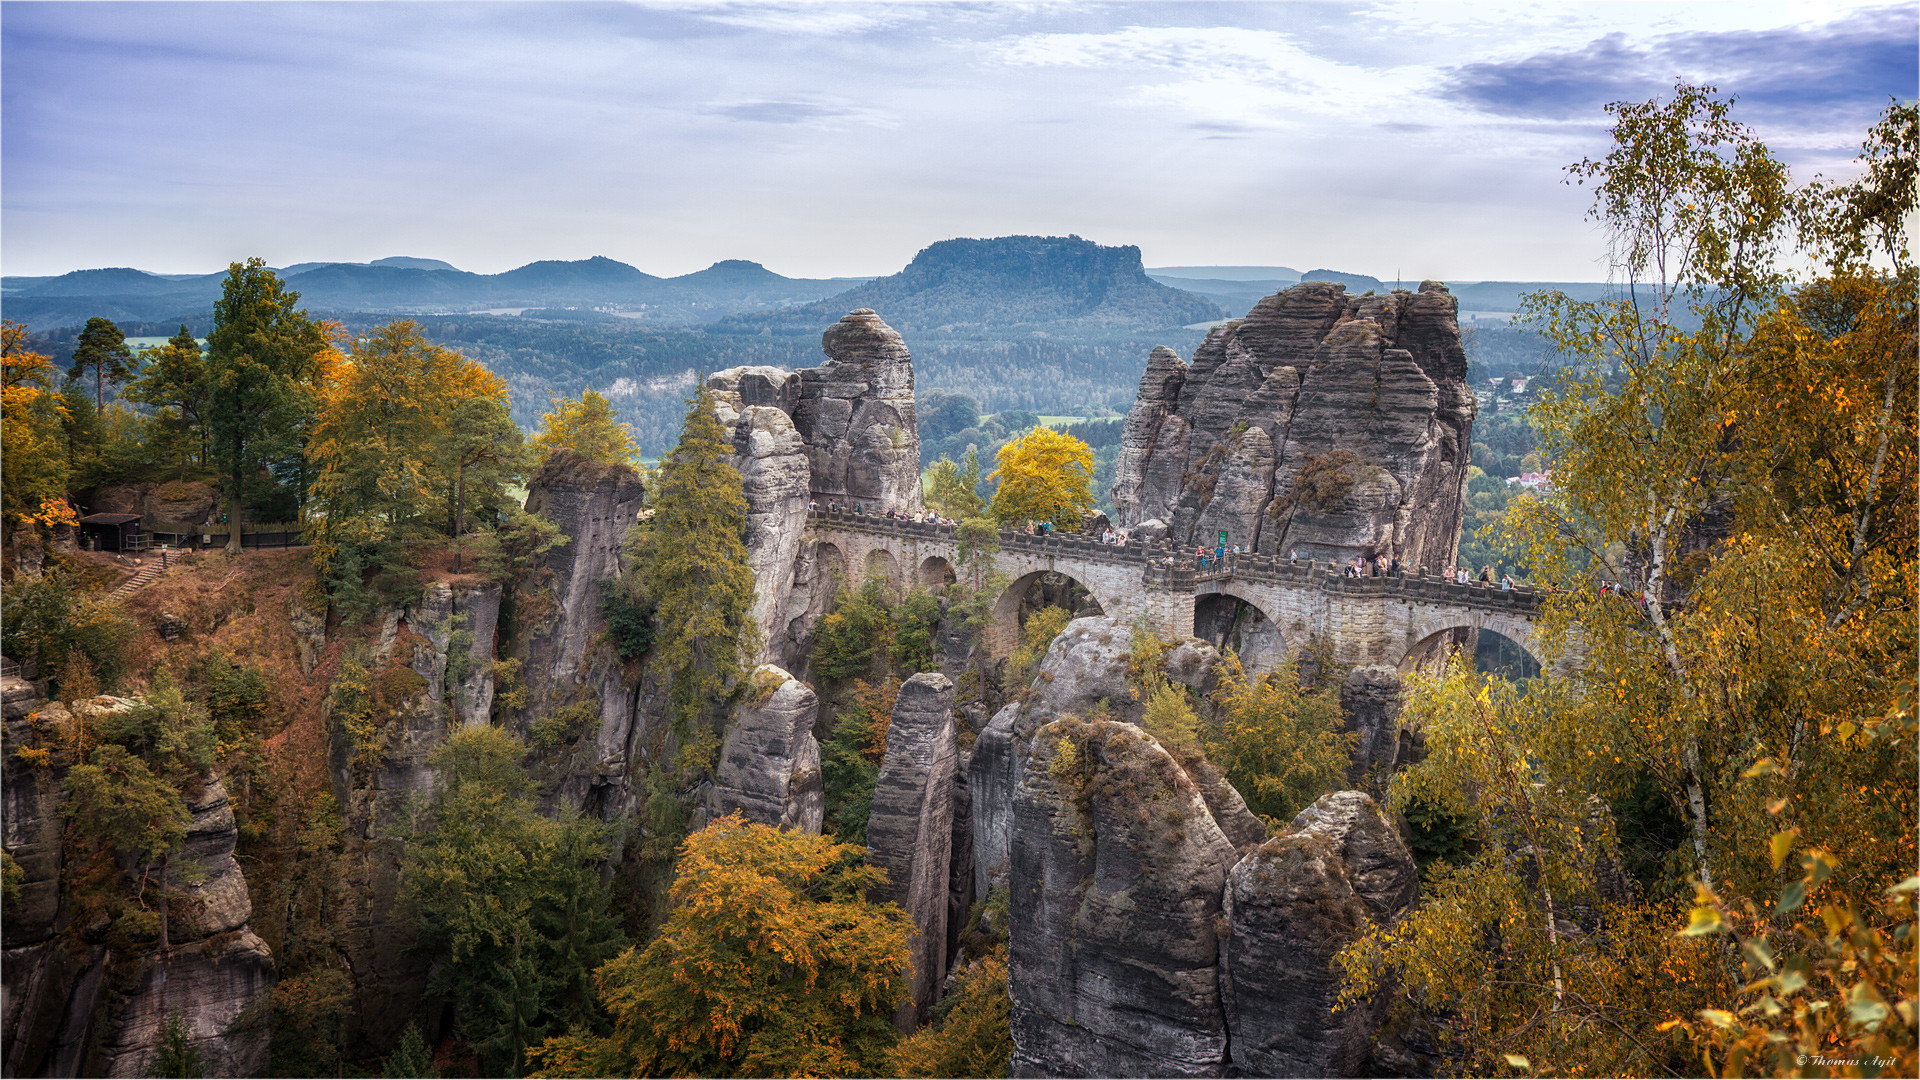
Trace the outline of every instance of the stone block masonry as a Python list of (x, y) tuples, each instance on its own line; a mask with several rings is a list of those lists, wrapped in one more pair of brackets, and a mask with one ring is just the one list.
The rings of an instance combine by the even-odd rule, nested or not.
[[(1157, 565), (1144, 544), (1108, 545), (1074, 535), (1037, 536), (1005, 531), (994, 563), (1012, 581), (994, 605), (994, 617), (986, 635), (990, 655), (1007, 656), (1017, 644), (1019, 599), (1039, 573), (1059, 573), (1081, 584), (1106, 615), (1127, 626), (1143, 620), (1164, 641), (1192, 637), (1196, 602), (1208, 596), (1228, 596), (1250, 605), (1275, 626), (1289, 648), (1315, 638), (1330, 643), (1335, 659), (1348, 664), (1400, 664), (1442, 635), (1465, 629), (1492, 629), (1528, 649), (1545, 668), (1574, 658), (1545, 655), (1534, 625), (1540, 597), (1526, 588), (1507, 591), (1478, 583), (1463, 585), (1432, 576), (1346, 578), (1328, 564), (1247, 555), (1229, 559), (1226, 568), (1207, 572)], [(818, 510), (809, 514), (802, 542), (846, 567), (849, 588), (858, 588), (870, 574), (881, 573), (903, 589), (930, 578), (930, 572), (958, 565), (956, 529), (952, 526)]]

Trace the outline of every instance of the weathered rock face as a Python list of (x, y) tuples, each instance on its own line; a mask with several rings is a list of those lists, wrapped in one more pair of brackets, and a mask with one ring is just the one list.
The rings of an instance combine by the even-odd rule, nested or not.
[(896, 1010), (895, 1023), (905, 1033), (923, 1020), (946, 976), (951, 859), (959, 756), (953, 707), (956, 686), (945, 675), (921, 672), (900, 686), (889, 726), (887, 748), (876, 781), (867, 830), (867, 864), (887, 872), (889, 881), (874, 897), (899, 903), (914, 925), (912, 996)]
[(739, 810), (746, 820), (810, 834), (820, 833), (825, 806), (819, 746), (811, 730), (818, 716), (818, 700), (812, 689), (774, 665), (763, 665), (752, 674), (752, 685), (772, 688), (763, 701), (742, 706), (726, 730), (711, 800), (715, 817)]
[(749, 611), (762, 636), (761, 662), (784, 662), (782, 613), (792, 590), (809, 501), (810, 469), (807, 449), (791, 419), (800, 388), (800, 377), (775, 368), (739, 367), (717, 373), (708, 379), (720, 421), (729, 432), (735, 448), (733, 464), (741, 472), (748, 509), (746, 544), (748, 564), (754, 579), (754, 599)]
[[(1457, 549), (1474, 410), (1452, 295), (1436, 281), (1386, 296), (1347, 296), (1343, 285), (1306, 283), (1260, 301), (1245, 317), (1213, 330), (1187, 366), (1161, 348), (1154, 351), (1123, 434), (1113, 493), (1121, 528), (1159, 520), (1176, 546), (1215, 541), (1218, 530), (1227, 531), (1230, 543), (1268, 554), (1298, 549), (1304, 558), (1391, 554), (1413, 568), (1449, 564)], [(1337, 450), (1355, 456), (1342, 467), (1348, 490), (1322, 505), (1293, 495), (1301, 471), (1341, 465)]]
[(1374, 924), (1388, 922), (1414, 900), (1418, 873), (1391, 820), (1371, 798), (1360, 792), (1344, 791), (1324, 796), (1296, 818), (1291, 829), (1254, 850), (1229, 874), (1224, 906), (1229, 933), (1222, 954), (1222, 995), (1236, 1069), (1247, 1076), (1367, 1076), (1373, 1036), (1382, 1021), (1386, 995), (1333, 1012), (1340, 982), (1329, 962), (1335, 953)]
[[(1141, 718), (1145, 706), (1132, 697), (1127, 680), (1132, 631), (1114, 618), (1098, 616), (1073, 620), (1054, 640), (1038, 667), (1025, 701), (1005, 705), (981, 731), (971, 753), (968, 782), (973, 816), (974, 888), (976, 899), (985, 899), (993, 886), (1007, 884), (1012, 831), (1012, 808), (1034, 732), (1050, 721), (1065, 716), (1087, 716), (1100, 712), (1130, 722)], [(1163, 653), (1163, 672), (1170, 678), (1205, 695), (1217, 685), (1218, 652), (1205, 642), (1189, 639)], [(1229, 785), (1222, 781), (1201, 785), (1214, 793), (1223, 814), (1229, 815), (1232, 835), (1245, 838), (1248, 827), (1261, 828)]]
[[(271, 952), (249, 926), (252, 909), (246, 881), (234, 856), (237, 830), (226, 790), (217, 776), (188, 793), (189, 826), (170, 871), (152, 867), (150, 895), (158, 895), (163, 874), (174, 897), (168, 908), (169, 953), (161, 960), (147, 947), (114, 944), (105, 926), (70, 926), (77, 913), (60, 893), (66, 754), (57, 752), (46, 765), (28, 765), (10, 752), (4, 766), (4, 848), (23, 873), (18, 904), (10, 904), (4, 926), (4, 991), (0, 1019), (7, 1075), (151, 1076), (166, 1019), (177, 1012), (211, 1076), (259, 1076), (267, 1066), (270, 1037), (263, 1008), (276, 978)], [(9, 680), (6, 743), (11, 748), (48, 748), (50, 735), (71, 719), (65, 707), (23, 692)], [(102, 697), (75, 707), (95, 715), (135, 707), (128, 699)]]
[(625, 465), (598, 465), (564, 449), (551, 455), (531, 480), (525, 509), (556, 525), (569, 539), (544, 557), (542, 566), (551, 575), (550, 588), (560, 608), (551, 625), (538, 635), (546, 641), (535, 653), (540, 671), (528, 671), (531, 706), (539, 703), (540, 684), (575, 681), (599, 619), (600, 580), (619, 575), (618, 549), (637, 520), (645, 492), (637, 474)]
[(819, 622), (831, 607), (839, 583), (848, 579), (844, 556), (837, 547), (827, 543), (809, 544), (803, 540), (793, 564), (791, 586), (780, 607), (775, 625), (768, 630), (770, 653), (784, 659), (789, 670), (804, 671)]
[(1384, 776), (1406, 762), (1399, 761), (1401, 736), (1399, 720), (1403, 704), (1403, 685), (1397, 669), (1382, 665), (1366, 665), (1351, 670), (1341, 687), (1341, 707), (1348, 731), (1358, 736), (1352, 751), (1348, 782), (1356, 785), (1370, 773)]
[(862, 308), (849, 313), (824, 333), (821, 347), (830, 360), (822, 366), (798, 371), (801, 383), (793, 418), (809, 454), (812, 496), (822, 501), (856, 502), (882, 509), (916, 511), (923, 508), (919, 478), (919, 444), (913, 396), (913, 373), (910, 356), (901, 336), (871, 310)]
[(498, 627), (502, 589), (497, 584), (463, 585), (457, 589), (442, 581), (427, 585), (420, 600), (409, 606), (405, 616), (413, 632), (426, 638), (431, 647), (414, 650), (412, 668), (426, 680), (428, 697), (451, 702), (457, 720), (468, 725), (486, 722), (490, 717), (494, 688), (493, 649)]
[(155, 522), (199, 524), (215, 521), (220, 505), (218, 492), (209, 484), (187, 481), (167, 482), (112, 486), (95, 491), (91, 506), (93, 513), (129, 513), (142, 515), (148, 524)]
[(527, 583), (549, 589), (554, 605), (512, 644), (512, 658), (520, 660), (527, 705), (516, 715), (503, 715), (502, 721), (524, 732), (532, 721), (569, 704), (584, 705), (596, 713), (597, 725), (592, 741), (575, 746), (555, 770), (562, 784), (547, 803), (612, 815), (624, 810), (632, 796), (628, 765), (641, 738), (633, 691), (617, 657), (597, 637), (602, 629), (600, 580), (619, 575), (619, 549), (637, 520), (645, 491), (636, 473), (625, 465), (594, 465), (567, 451), (552, 455), (530, 481), (526, 509), (554, 523), (570, 540), (545, 556), (540, 573), (546, 580)]
[(1229, 1058), (1218, 984), (1218, 920), (1227, 872), (1238, 857), (1234, 845), (1216, 826), (1198, 787), (1153, 737), (1131, 723), (1066, 719), (1036, 731), (1015, 799), (1011, 861), (1011, 972), (1014, 1076), (1222, 1076)]

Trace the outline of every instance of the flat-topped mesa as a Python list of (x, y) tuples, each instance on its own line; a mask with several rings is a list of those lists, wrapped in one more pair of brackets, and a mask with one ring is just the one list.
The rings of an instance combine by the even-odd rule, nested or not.
[(1246, 316), (1215, 328), (1186, 364), (1165, 348), (1154, 349), (1124, 429), (1112, 495), (1122, 528), (1158, 520), (1175, 546), (1226, 542), (1256, 552), (1318, 559), (1397, 555), (1408, 567), (1441, 568), (1454, 560), (1460, 535), (1475, 400), (1465, 384), (1466, 362), (1457, 321), (1457, 303), (1442, 283), (1427, 281), (1416, 291), (1350, 296), (1343, 285), (1311, 281), (1260, 300)]
[(922, 508), (912, 362), (903, 338), (870, 309), (861, 308), (848, 313), (822, 335), (822, 350), (830, 359), (823, 366), (799, 371), (800, 387), (792, 418), (807, 446), (811, 472), (811, 493), (816, 500), (860, 503), (879, 510), (917, 511)]

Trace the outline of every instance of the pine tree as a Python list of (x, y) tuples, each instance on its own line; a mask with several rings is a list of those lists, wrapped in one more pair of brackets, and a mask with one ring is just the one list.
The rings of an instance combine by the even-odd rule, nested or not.
[(300, 294), (289, 291), (258, 257), (230, 265), (221, 299), (214, 304), (214, 325), (208, 340), (207, 367), (209, 391), (208, 416), (218, 468), (227, 480), (231, 532), (228, 550), (239, 551), (241, 504), (248, 482), (265, 466), (302, 450), (289, 436), (303, 427), (311, 403), (303, 389), (312, 382), (329, 347), (324, 328), (295, 308)]
[(653, 644), (655, 662), (670, 684), (677, 728), (682, 737), (690, 736), (695, 718), (725, 700), (758, 648), (757, 630), (748, 614), (754, 587), (744, 541), (748, 512), (740, 474), (730, 461), (733, 450), (718, 420), (710, 394), (704, 388), (691, 400), (678, 445), (663, 459), (651, 528), (641, 535), (637, 554), (639, 589), (657, 609), (658, 632)]
[(206, 362), (199, 345), (187, 327), (181, 325), (178, 333), (161, 346), (141, 351), (142, 373), (126, 390), (125, 398), (163, 410), (154, 420), (166, 442), (171, 443), (183, 462), (196, 461), (204, 466), (208, 458), (206, 419), (208, 387)]
[(89, 319), (76, 341), (72, 364), (67, 372), (70, 378), (80, 378), (87, 368), (93, 368), (96, 380), (96, 411), (104, 411), (104, 381), (110, 381), (121, 384), (133, 376), (134, 358), (125, 343), (124, 334), (116, 324), (102, 316)]

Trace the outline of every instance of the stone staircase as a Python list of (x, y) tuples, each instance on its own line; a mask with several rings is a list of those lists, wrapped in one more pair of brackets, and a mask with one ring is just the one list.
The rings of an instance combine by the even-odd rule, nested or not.
[(128, 580), (120, 584), (107, 598), (108, 603), (116, 603), (124, 600), (139, 590), (170, 568), (175, 557), (185, 553), (163, 548), (157, 560), (150, 560)]

